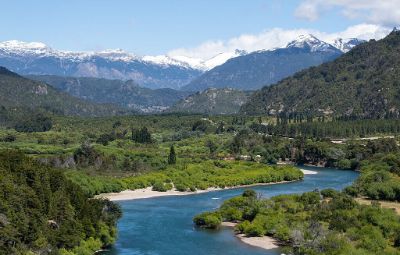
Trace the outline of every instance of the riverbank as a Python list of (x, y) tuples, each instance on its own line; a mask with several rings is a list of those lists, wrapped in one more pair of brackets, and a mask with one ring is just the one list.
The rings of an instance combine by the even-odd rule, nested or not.
[[(267, 250), (279, 248), (278, 242), (277, 240), (273, 238), (268, 236), (256, 237), (247, 237), (243, 234), (236, 234), (236, 237), (241, 241), (249, 245)], [(224, 222), (220, 225), (224, 227), (234, 228), (237, 224), (237, 223), (228, 222)]]
[(236, 189), (250, 187), (271, 185), (288, 183), (300, 181), (301, 180), (296, 180), (292, 181), (287, 181), (267, 183), (259, 183), (248, 185), (242, 185), (233, 187), (219, 188), (212, 187), (204, 190), (197, 190), (192, 192), (190, 191), (179, 191), (174, 189), (165, 192), (161, 192), (152, 190), (152, 187), (148, 187), (143, 189), (129, 190), (122, 191), (118, 193), (106, 193), (100, 194), (95, 196), (95, 198), (102, 199), (108, 199), (111, 201), (119, 201), (132, 200), (152, 198), (156, 197), (173, 196), (179, 196), (200, 194), (208, 192), (230, 189)]
[[(179, 191), (175, 189), (164, 192), (156, 191), (152, 190), (152, 187), (147, 187), (147, 188), (132, 190), (127, 190), (116, 193), (106, 193), (100, 194), (95, 196), (95, 198), (104, 199), (108, 199), (111, 201), (120, 201), (131, 200), (152, 198), (156, 197), (173, 196), (177, 196), (192, 195), (221, 190), (224, 190), (221, 188), (211, 187), (207, 189), (203, 190), (197, 190), (193, 192), (189, 191)], [(294, 182), (299, 181), (298, 179), (293, 181), (286, 181), (267, 183), (259, 183), (248, 185), (243, 185), (232, 187), (227, 187), (224, 189), (234, 189), (250, 187), (280, 184)], [(311, 175), (316, 174), (319, 172), (302, 169), (299, 169), (306, 175)]]

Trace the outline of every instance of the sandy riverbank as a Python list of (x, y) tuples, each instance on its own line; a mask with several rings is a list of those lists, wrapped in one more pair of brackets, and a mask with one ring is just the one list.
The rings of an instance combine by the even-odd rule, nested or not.
[[(279, 246), (277, 240), (273, 238), (268, 236), (256, 237), (247, 237), (243, 234), (236, 234), (236, 238), (237, 237), (243, 242), (249, 245), (269, 250), (279, 248)], [(237, 224), (238, 223), (227, 222), (223, 222), (221, 225), (225, 227), (229, 227), (234, 228)]]
[[(175, 190), (170, 190), (165, 192), (153, 191), (151, 186), (143, 189), (130, 190), (126, 190), (118, 193), (106, 193), (100, 194), (95, 196), (95, 198), (105, 198), (111, 201), (118, 201), (131, 200), (151, 198), (156, 197), (173, 196), (177, 196), (192, 195), (215, 191), (222, 190), (222, 188), (218, 188), (212, 187), (205, 190), (199, 190), (192, 192), (183, 192)], [(244, 185), (232, 187), (228, 187), (224, 189), (234, 189), (250, 187), (259, 186), (263, 186), (295, 182), (300, 180), (295, 180), (293, 181), (287, 181), (268, 183), (260, 183), (248, 185)]]
[[(174, 196), (178, 196), (199, 194), (207, 192), (222, 190), (222, 188), (218, 188), (212, 187), (205, 190), (199, 190), (192, 192), (183, 192), (175, 190), (170, 190), (165, 192), (153, 191), (151, 186), (143, 189), (130, 190), (126, 190), (118, 193), (105, 193), (95, 196), (95, 198), (106, 198), (112, 201), (118, 201), (131, 200), (151, 198), (155, 197)], [(224, 189), (233, 189), (260, 186), (279, 184), (295, 182), (299, 180), (295, 180), (293, 181), (287, 181), (268, 183), (260, 183), (248, 185), (244, 185), (232, 187), (228, 187)], [(317, 172), (303, 169), (299, 169), (306, 175), (313, 174), (317, 174)]]
[(205, 190), (199, 190), (192, 192), (183, 192), (175, 190), (170, 190), (165, 192), (153, 191), (151, 186), (143, 189), (130, 190), (126, 190), (118, 193), (106, 193), (97, 195), (95, 198), (106, 198), (112, 201), (132, 200), (141, 199), (151, 198), (155, 197), (172, 196), (178, 196), (198, 194), (219, 190), (222, 190), (219, 188), (209, 188)]

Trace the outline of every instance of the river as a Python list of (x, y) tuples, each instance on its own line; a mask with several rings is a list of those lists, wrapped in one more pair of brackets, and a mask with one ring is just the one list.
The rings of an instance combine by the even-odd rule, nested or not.
[[(253, 247), (243, 243), (233, 235), (232, 229), (224, 228), (217, 231), (210, 231), (194, 228), (192, 221), (193, 216), (201, 212), (218, 208), (223, 201), (234, 196), (240, 195), (244, 189), (231, 189), (193, 195), (163, 197), (119, 202), (122, 207), (123, 215), (118, 224), (119, 237), (112, 250), (102, 253), (106, 255), (216, 255), (222, 254), (237, 255), (241, 254), (252, 255), (273, 255), (280, 254), (278, 250), (265, 250)], [(333, 188), (339, 190), (351, 184), (359, 174), (351, 171), (309, 167), (301, 167), (301, 168), (318, 172), (318, 174), (306, 175), (303, 181), (265, 186), (256, 186), (252, 188), (265, 197), (269, 197), (282, 194), (300, 193), (317, 189)]]

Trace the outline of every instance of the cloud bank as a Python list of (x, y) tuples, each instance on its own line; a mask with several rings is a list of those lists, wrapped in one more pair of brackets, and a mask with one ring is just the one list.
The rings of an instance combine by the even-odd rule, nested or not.
[(330, 42), (337, 38), (354, 38), (354, 37), (366, 40), (373, 39), (381, 39), (391, 31), (391, 28), (379, 25), (369, 24), (361, 24), (349, 27), (345, 30), (334, 33), (326, 33), (321, 31), (310, 29), (288, 29), (275, 28), (264, 31), (258, 34), (244, 34), (234, 38), (225, 41), (221, 40), (207, 41), (193, 48), (181, 48), (172, 50), (167, 54), (170, 56), (185, 56), (195, 58), (199, 58), (204, 60), (209, 59), (223, 52), (232, 52), (238, 49), (250, 52), (260, 50), (267, 50), (275, 48), (284, 47), (289, 42), (301, 35), (308, 34), (312, 34), (323, 41)]
[(338, 8), (342, 14), (347, 18), (361, 20), (365, 22), (387, 26), (396, 26), (400, 24), (400, 0), (304, 0), (298, 7), (295, 12), (295, 16), (312, 21), (316, 20), (325, 12), (329, 11), (334, 8)]

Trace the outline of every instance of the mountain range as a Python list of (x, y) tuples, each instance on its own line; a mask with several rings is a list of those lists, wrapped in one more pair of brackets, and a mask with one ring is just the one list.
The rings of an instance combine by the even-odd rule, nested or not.
[(267, 85), (275, 83), (301, 70), (312, 66), (316, 66), (326, 62), (332, 61), (353, 47), (363, 42), (362, 40), (354, 39), (345, 40), (339, 39), (332, 44), (322, 41), (311, 35), (304, 35), (288, 43), (286, 47), (270, 50), (259, 51), (247, 54), (230, 59), (225, 63), (206, 72), (182, 88), (183, 90), (200, 91), (210, 87), (219, 88), (224, 88), (228, 87), (243, 90), (255, 90)]
[(171, 61), (171, 63), (163, 62), (158, 63), (150, 60), (145, 57), (139, 57), (121, 50), (110, 50), (98, 52), (74, 52), (54, 50), (42, 43), (28, 43), (16, 41), (7, 41), (0, 44), (0, 65), (22, 75), (48, 75), (103, 78), (112, 79), (130, 80), (131, 79), (143, 86), (151, 88), (173, 88), (177, 89), (186, 84), (199, 75), (204, 71), (190, 67), (187, 63), (176, 60)]
[(284, 114), (351, 116), (370, 118), (400, 117), (400, 31), (394, 29), (387, 37), (378, 41), (372, 40), (357, 46), (332, 62), (304, 70), (271, 86), (266, 86), (252, 95), (247, 102), (241, 109), (241, 114), (267, 114), (271, 115)]
[[(0, 42), (0, 65), (22, 75), (51, 75), (71, 77), (85, 77), (126, 80), (132, 80), (141, 86), (154, 89), (163, 88), (182, 89), (188, 91), (197, 91), (212, 87), (231, 87), (246, 90), (256, 89), (266, 84), (275, 82), (309, 66), (315, 65), (331, 60), (360, 42), (356, 39), (339, 39), (330, 44), (321, 41), (312, 36), (308, 35), (296, 39), (285, 48), (272, 50), (267, 50), (249, 53), (239, 49), (228, 52), (222, 52), (211, 58), (206, 60), (184, 56), (170, 56), (166, 55), (154, 56), (137, 56), (119, 49), (94, 52), (77, 52), (56, 50), (42, 43), (14, 41)], [(266, 82), (260, 85), (260, 81)]]

